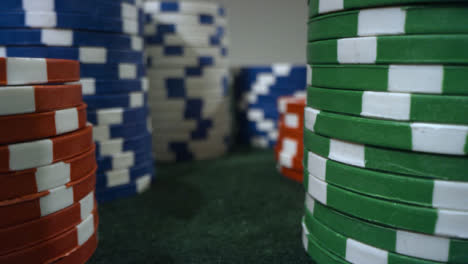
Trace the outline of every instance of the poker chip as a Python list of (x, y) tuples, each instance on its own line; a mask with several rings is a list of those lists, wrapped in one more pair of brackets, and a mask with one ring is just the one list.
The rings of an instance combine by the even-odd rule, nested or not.
[(108, 188), (97, 193), (96, 195), (99, 202), (107, 202), (113, 200), (130, 196), (142, 193), (147, 190), (151, 186), (152, 178), (151, 176), (146, 175), (135, 180), (128, 184), (118, 186), (112, 188)]
[(169, 162), (211, 159), (224, 155), (229, 148), (230, 141), (228, 139), (232, 130), (229, 106), (231, 102), (229, 91), (229, 64), (227, 56), (227, 48), (228, 42), (225, 12), (220, 4), (216, 3), (150, 1), (144, 4), (146, 22), (144, 32), (144, 38), (147, 45), (147, 72), (150, 84), (149, 95), (153, 133), (153, 151), (158, 161)]
[[(307, 47), (308, 56), (307, 61), (311, 64), (394, 64), (398, 63), (403, 64), (465, 64), (468, 60), (468, 53), (462, 52), (455, 52), (466, 46), (468, 42), (468, 35), (458, 34), (440, 34), (438, 35), (416, 35), (388, 36), (345, 38), (310, 42)], [(395, 51), (395, 46), (398, 46), (398, 52)]]
[(88, 103), (88, 109), (92, 110), (114, 108), (139, 108), (144, 107), (147, 103), (147, 94), (140, 92), (132, 92), (134, 93), (123, 94), (101, 95), (86, 95), (82, 97)]
[(5, 58), (0, 58), (0, 85), (24, 85), (33, 84), (56, 83), (79, 81), (79, 67), (78, 63), (74, 61), (65, 60), (34, 58), (6, 58), (1, 56)]
[(148, 145), (144, 148), (133, 151), (122, 152), (110, 155), (97, 158), (98, 170), (97, 174), (102, 174), (108, 171), (126, 169), (143, 164), (152, 159), (152, 157), (149, 151), (151, 145)]
[(275, 146), (278, 139), (278, 124), (280, 117), (278, 99), (283, 96), (292, 96), (301, 93), (305, 91), (306, 85), (307, 69), (305, 65), (275, 64), (271, 66), (261, 66), (242, 68), (236, 79), (236, 97), (238, 102), (237, 109), (237, 118), (241, 133), (238, 136), (241, 142), (250, 144), (257, 147), (269, 148)]
[(379, 249), (410, 257), (419, 258), (419, 261), (429, 260), (428, 263), (432, 261), (438, 261), (438, 263), (461, 263), (467, 258), (467, 242), (463, 239), (443, 237), (411, 232), (409, 231), (391, 228), (392, 227), (378, 225), (346, 215), (327, 207), (317, 202), (311, 197), (307, 195), (306, 202), (305, 225), (309, 226), (313, 218), (340, 234), (354, 240), (371, 246), (375, 249)]
[(183, 2), (161, 1), (149, 1), (144, 3), (143, 7), (145, 12), (153, 14), (159, 13), (163, 14), (167, 13), (196, 14), (209, 14), (214, 15), (223, 16), (225, 12), (224, 8), (218, 3), (202, 2)]
[(59, 135), (78, 130), (86, 126), (86, 105), (84, 103), (79, 107), (40, 113), (26, 114), (0, 117), (0, 127), (9, 128), (0, 130), (0, 144), (16, 143), (41, 139)]
[(303, 180), (303, 173), (300, 171), (299, 171), (292, 169), (286, 167), (280, 166), (279, 170), (282, 175), (288, 178), (298, 182), (302, 182)]
[(1, 15), (0, 22), (1, 28), (57, 28), (83, 30), (99, 31), (108, 32), (130, 34), (140, 34), (142, 30), (137, 20), (124, 18), (106, 17), (102, 17), (85, 14), (47, 11), (18, 11), (14, 12), (2, 12)]
[(81, 82), (83, 91), (83, 95), (96, 95), (115, 94), (137, 92), (147, 92), (149, 84), (147, 78), (142, 78), (138, 80), (98, 80), (91, 78), (84, 78), (79, 82)]
[(12, 86), (0, 87), (0, 116), (10, 115), (48, 112), (54, 110), (69, 108), (79, 106), (82, 102), (82, 88), (80, 84), (76, 84), (72, 85), (45, 85), (23, 86)]
[(5, 145), (0, 146), (0, 173), (36, 168), (69, 159), (91, 149), (93, 145), (92, 138), (93, 130), (91, 126), (89, 126), (71, 133), (66, 134), (50, 138), (20, 143)]
[[(464, 4), (441, 5), (426, 5), (381, 7), (375, 8), (355, 10), (330, 14), (313, 18), (309, 21), (308, 28), (308, 41), (315, 41), (320, 40), (371, 36), (394, 35), (437, 34), (467, 34), (466, 29), (462, 26), (463, 22), (468, 16), (468, 8)], [(434, 16), (445, 22), (436, 27), (432, 24)]]
[[(326, 0), (310, 0), (309, 3), (309, 13), (310, 17), (312, 17), (323, 14), (328, 13), (341, 11), (351, 9), (363, 9), (373, 7), (381, 7), (398, 5), (407, 4), (434, 4), (447, 3), (443, 0), (387, 0), (365, 1), (343, 0), (331, 2)], [(461, 3), (466, 2), (465, 0), (456, 0), (455, 2)]]
[(42, 242), (31, 247), (23, 250), (0, 256), (0, 260), (3, 263), (29, 263), (37, 261), (44, 262), (52, 261), (75, 249), (88, 240), (96, 231), (98, 224), (97, 213), (90, 215), (79, 224), (56, 237)]
[[(459, 155), (467, 155), (468, 151), (468, 126), (464, 125), (457, 125), (426, 123), (402, 122), (356, 117), (320, 111), (309, 107), (305, 109), (305, 128), (318, 134), (343, 140), (384, 147), (397, 148), (397, 149), (433, 153)], [(338, 126), (341, 130), (337, 130)]]
[[(61, 47), (55, 46), (51, 47), (35, 46), (8, 46), (4, 47), (0, 47), (0, 55), (11, 57), (23, 57), (42, 58), (42, 57), (58, 59), (60, 58), (72, 60), (78, 60), (83, 64), (111, 64), (128, 63), (139, 64), (143, 63), (143, 53), (141, 52), (130, 50), (121, 50), (109, 49), (105, 47)], [(79, 78), (58, 80), (54, 82), (69, 82), (78, 80)], [(76, 76), (79, 76), (77, 68), (77, 72)]]
[(138, 14), (137, 7), (133, 4), (126, 3), (121, 1), (118, 2), (85, 0), (78, 3), (70, 3), (65, 0), (42, 1), (26, 0), (9, 0), (1, 3), (0, 7), (2, 11), (16, 12), (21, 11), (40, 11), (74, 13), (79, 13), (97, 16), (120, 17), (137, 19)]
[(84, 176), (89, 174), (96, 166), (95, 152), (94, 148), (90, 149), (90, 150), (71, 158), (48, 165), (26, 170), (0, 174), (0, 201), (7, 200), (11, 200), (15, 198), (33, 195), (51, 189), (77, 181)]
[(325, 88), (334, 88), (365, 91), (399, 92), (408, 93), (438, 94), (455, 95), (460, 95), (467, 96), (468, 90), (465, 84), (468, 83), (468, 68), (463, 66), (447, 65), (356, 65), (347, 64), (349, 65), (310, 65), (310, 71), (311, 77), (310, 86)]
[(364, 91), (365, 92), (334, 89), (327, 89), (312, 87), (308, 87), (308, 106), (322, 110), (365, 117), (394, 120), (436, 123), (461, 124), (468, 124), (468, 118), (465, 114), (468, 110), (468, 96), (427, 95), (404, 93), (392, 93)]
[(143, 107), (135, 108), (112, 108), (102, 109), (94, 111), (87, 111), (87, 117), (89, 122), (96, 125), (110, 125), (131, 123), (134, 120), (142, 120), (146, 119), (148, 112), (148, 108)]
[(139, 79), (145, 77), (145, 68), (143, 64), (123, 63), (117, 64), (81, 64), (80, 69), (82, 78), (95, 78), (100, 79), (123, 80), (130, 80)]
[(90, 259), (94, 252), (97, 248), (98, 244), (97, 234), (95, 233), (83, 244), (77, 248), (74, 249), (65, 254), (60, 258), (53, 263), (62, 264), (78, 264), (85, 263)]
[(110, 125), (96, 126), (94, 127), (93, 140), (97, 142), (103, 141), (107, 141), (113, 139), (119, 138), (128, 139), (150, 132), (146, 120), (142, 122), (119, 125)]
[(97, 176), (97, 183), (96, 185), (98, 190), (101, 189), (112, 188), (124, 185), (127, 185), (141, 178), (142, 177), (147, 176), (152, 177), (154, 171), (154, 167), (151, 161), (141, 165), (134, 167), (126, 168), (118, 170), (112, 170), (105, 173)]
[[(307, 106), (304, 111), (303, 128), (303, 177), (306, 194), (306, 208), (303, 223), (305, 247), (311, 258), (318, 263), (466, 263), (468, 229), (464, 223), (467, 211), (468, 179), (464, 173), (468, 168), (468, 129), (464, 114), (468, 108), (466, 64), (466, 53), (458, 52), (466, 43), (466, 32), (459, 23), (467, 18), (465, 1), (444, 2), (411, 0), (344, 1), (330, 1), (314, 0), (309, 2), (309, 11), (307, 53)], [(277, 155), (278, 163), (293, 165), (300, 162), (289, 155)], [(290, 125), (297, 124), (297, 118), (290, 117)], [(294, 152), (294, 144), (289, 141), (290, 152)], [(440, 18), (443, 23), (434, 23), (434, 17)]]
[(129, 151), (134, 151), (142, 149), (150, 143), (151, 143), (150, 134), (146, 132), (146, 134), (125, 140), (121, 138), (111, 140), (107, 141), (96, 142), (96, 153), (98, 157), (107, 156), (114, 154), (112, 153), (117, 153)]
[(108, 49), (143, 51), (143, 39), (137, 36), (121, 35), (117, 34), (86, 31), (59, 29), (48, 29), (0, 29), (0, 45), (34, 45), (57, 46), (72, 46), (107, 47)]

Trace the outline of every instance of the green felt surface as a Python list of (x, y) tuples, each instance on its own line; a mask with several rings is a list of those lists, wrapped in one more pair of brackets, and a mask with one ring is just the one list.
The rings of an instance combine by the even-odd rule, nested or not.
[(303, 214), (304, 192), (301, 185), (282, 177), (277, 171), (272, 151), (238, 150), (221, 159), (209, 161), (158, 166), (158, 178), (151, 190), (140, 196), (100, 205), (99, 248), (89, 263), (93, 264), (110, 263), (248, 263), (312, 263), (302, 248), (301, 233), (301, 218)]

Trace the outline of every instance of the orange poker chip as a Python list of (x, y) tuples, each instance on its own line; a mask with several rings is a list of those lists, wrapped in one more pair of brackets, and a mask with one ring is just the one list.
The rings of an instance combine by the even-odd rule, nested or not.
[(37, 193), (76, 181), (86, 176), (96, 167), (95, 148), (93, 145), (91, 149), (72, 158), (45, 166), (27, 170), (0, 174), (0, 201), (7, 200)]
[(96, 181), (96, 167), (92, 172), (85, 177), (77, 181), (49, 190), (32, 195), (11, 200), (1, 201), (0, 204), (0, 215), (9, 216), (0, 218), (0, 228), (4, 228), (25, 223), (54, 213), (66, 208), (83, 199), (84, 197), (95, 189)]
[(35, 220), (27, 222), (22, 224), (0, 229), (0, 255), (10, 254), (9, 253), (27, 248), (46, 240), (54, 237), (70, 229), (77, 225), (90, 215), (93, 211), (97, 209), (97, 205), (94, 196), (94, 190), (86, 195), (83, 199), (64, 209), (57, 212)]
[(85, 127), (87, 118), (86, 113), (86, 104), (81, 104), (79, 107), (53, 111), (49, 112), (15, 115), (3, 116), (0, 117), (0, 127), (1, 127), (6, 129), (0, 129), (0, 144), (10, 144), (47, 138), (71, 132)]
[(4, 255), (0, 256), (0, 263), (5, 264), (43, 263), (52, 263), (59, 258), (67, 253), (79, 248), (83, 244), (89, 240), (96, 232), (98, 224), (98, 216), (97, 211), (95, 211), (91, 214), (79, 224), (63, 233), (55, 237), (30, 247)]
[(24, 86), (12, 86), (0, 87), (0, 116), (33, 113), (47, 112), (62, 109), (76, 107), (83, 103), (82, 96), (82, 88), (81, 84), (69, 84), (65, 85), (46, 85)]
[(78, 61), (72, 60), (54, 59), (32, 58), (0, 58), (0, 85), (24, 85), (33, 84), (56, 83), (74, 82), (80, 80), (80, 66)]
[(93, 255), (97, 248), (98, 244), (97, 233), (93, 234), (91, 238), (81, 246), (73, 251), (69, 252), (64, 256), (63, 256), (59, 259), (53, 262), (55, 264), (83, 264), (87, 262), (91, 257)]
[(288, 178), (298, 182), (301, 183), (303, 182), (303, 172), (301, 171), (296, 170), (283, 167), (280, 166), (280, 171), (282, 175)]
[(0, 173), (3, 173), (23, 170), (35, 168), (47, 165), (71, 158), (89, 150), (94, 146), (92, 135), (92, 126), (87, 126), (82, 129), (69, 133), (47, 139), (0, 146)]

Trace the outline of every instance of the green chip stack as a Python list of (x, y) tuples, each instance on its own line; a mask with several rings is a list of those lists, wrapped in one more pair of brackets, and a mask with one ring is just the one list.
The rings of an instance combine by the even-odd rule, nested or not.
[(304, 186), (306, 190), (305, 213), (302, 223), (304, 248), (317, 264), (343, 263), (386, 264), (407, 263), (468, 263), (468, 1), (420, 0), (309, 0), (310, 14), (308, 28), (307, 60), (310, 67), (311, 81), (308, 85), (304, 133)]

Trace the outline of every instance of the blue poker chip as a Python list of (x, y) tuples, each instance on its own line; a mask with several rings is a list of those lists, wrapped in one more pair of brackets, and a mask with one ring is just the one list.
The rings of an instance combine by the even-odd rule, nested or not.
[(143, 51), (143, 39), (140, 37), (121, 34), (74, 30), (54, 29), (0, 29), (0, 45), (13, 45), (17, 46), (26, 45), (62, 46), (67, 46), (82, 47), (80, 46), (106, 47), (112, 49), (120, 49), (138, 51)]
[(66, 29), (89, 30), (129, 34), (142, 34), (143, 30), (143, 25), (136, 20), (132, 19), (124, 19), (101, 16), (95, 16), (84, 14), (74, 13), (54, 12), (32, 11), (18, 11), (16, 12), (0, 12), (0, 28), (59, 28)]
[(98, 142), (107, 141), (114, 139), (120, 138), (125, 139), (129, 139), (137, 137), (143, 135), (147, 133), (152, 133), (149, 129), (146, 121), (144, 122), (140, 122), (128, 124), (120, 125), (98, 126), (93, 126), (93, 137), (94, 141)]
[(96, 190), (96, 198), (99, 203), (109, 202), (114, 200), (119, 199), (125, 198), (137, 195), (145, 191), (150, 188), (151, 182), (154, 178), (154, 173), (150, 176), (144, 176), (133, 181), (127, 184), (105, 189)]
[(87, 79), (83, 79), (79, 82), (82, 84), (83, 95), (95, 95), (116, 94), (136, 92), (147, 92), (149, 84), (147, 78), (143, 78), (139, 80), (101, 80)]
[[(190, 63), (190, 66), (195, 67), (205, 67), (216, 66), (217, 64), (217, 58), (216, 58), (212, 56), (199, 56), (193, 59), (193, 63), (194, 64)], [(163, 64), (158, 64), (159, 61), (161, 63), (162, 58), (154, 58), (151, 56), (147, 56), (147, 68), (151, 68), (155, 67), (159, 65), (168, 66)], [(176, 58), (172, 57), (167, 57), (168, 61), (170, 61)], [(180, 65), (173, 60), (172, 62), (175, 63), (172, 65)], [(186, 65), (187, 65), (186, 61), (185, 63), (180, 63)], [(192, 58), (189, 59), (192, 60)]]
[(136, 108), (143, 107), (147, 105), (148, 97), (146, 93), (136, 92), (135, 93), (125, 94), (100, 95), (95, 95), (83, 96), (83, 100), (85, 101), (88, 106), (88, 111), (96, 109), (117, 108)]
[(77, 60), (83, 63), (112, 64), (125, 63), (143, 64), (144, 61), (142, 52), (121, 50), (115, 50), (103, 48), (91, 48), (59, 47), (29, 46), (9, 46), (7, 47), (0, 47), (0, 51), (7, 57), (18, 57), (41, 58), (66, 59), (73, 60)]
[(97, 167), (98, 165), (97, 173), (98, 175), (109, 171), (116, 170), (120, 170), (130, 168), (138, 165), (144, 163), (152, 161), (151, 146), (147, 146), (146, 149), (141, 150), (137, 151), (129, 151), (121, 153), (114, 154), (113, 156), (97, 157)]
[[(167, 56), (185, 56), (192, 57), (194, 56), (194, 52), (193, 48), (182, 46), (184, 45), (164, 45), (160, 47), (162, 50), (162, 55)], [(218, 49), (217, 55), (224, 57), (228, 56), (228, 48), (224, 46), (220, 46), (215, 48)]]
[(149, 110), (147, 107), (141, 107), (137, 108), (116, 108), (96, 110), (91, 110), (87, 111), (87, 120), (94, 125), (106, 125), (123, 124), (135, 122), (142, 121), (146, 120)]
[[(163, 45), (172, 44), (170, 45), (177, 44), (185, 44), (183, 36), (179, 39), (181, 40), (177, 42), (179, 43), (167, 43), (165, 38), (168, 34), (157, 34), (153, 36), (148, 36), (144, 38), (146, 43), (150, 45)], [(219, 36), (215, 34), (216, 35), (206, 36), (206, 38), (203, 42), (203, 46), (219, 46), (223, 44), (223, 42), (224, 36)]]
[[(217, 25), (217, 20), (214, 15), (206, 14), (182, 15), (186, 17), (179, 17), (171, 20), (173, 14), (161, 14), (163, 15), (158, 14), (156, 17), (149, 13), (146, 13), (144, 20), (145, 24), (172, 24), (176, 23), (180, 24), (201, 25)], [(170, 19), (165, 20), (163, 16), (170, 17)]]
[[(167, 98), (170, 99), (184, 98), (188, 98), (187, 91), (194, 86), (189, 86), (189, 85), (185, 79), (186, 78), (167, 78), (164, 82), (164, 89), (166, 89), (167, 93)], [(223, 95), (228, 95), (229, 91), (229, 83), (228, 76), (224, 76), (221, 81), (220, 79), (221, 84), (220, 86), (223, 91)]]
[(81, 78), (113, 79), (124, 80), (139, 79), (146, 76), (146, 68), (144, 64), (132, 64), (128, 63), (110, 64), (89, 64), (81, 63), (80, 66)]
[(43, 11), (81, 13), (96, 16), (102, 16), (124, 18), (122, 17), (131, 18), (137, 18), (138, 13), (137, 8), (134, 4), (122, 3), (118, 1), (107, 1), (85, 0), (76, 1), (64, 0), (41, 1), (35, 0), (2, 0), (0, 3), (0, 10), (5, 11)]
[(290, 86), (294, 83), (295, 85), (304, 87), (307, 82), (307, 69), (305, 65), (291, 65), (283, 64), (285, 65), (261, 66), (255, 66), (243, 68), (239, 74), (239, 78), (244, 82), (242, 88), (246, 89), (250, 89), (251, 85), (256, 82), (259, 75), (269, 74), (276, 80), (275, 85), (282, 87)]
[(127, 184), (133, 182), (139, 178), (148, 175), (154, 175), (154, 164), (153, 159), (144, 163), (140, 163), (137, 165), (128, 169), (107, 172), (107, 173), (100, 174), (96, 176), (96, 190), (104, 190), (108, 188), (113, 188), (109, 186), (112, 186), (116, 182), (121, 183), (123, 182)]
[(96, 142), (96, 155), (99, 157), (103, 157), (110, 156), (114, 153), (117, 153), (131, 151), (137, 151), (151, 145), (152, 141), (151, 134), (145, 133), (144, 135), (133, 138), (127, 140), (121, 139), (115, 139), (107, 141), (100, 142)]

